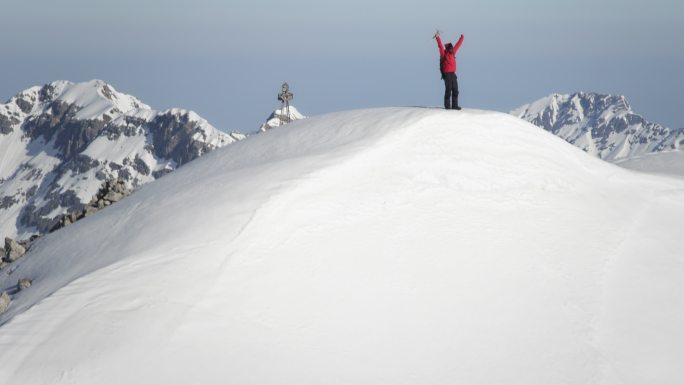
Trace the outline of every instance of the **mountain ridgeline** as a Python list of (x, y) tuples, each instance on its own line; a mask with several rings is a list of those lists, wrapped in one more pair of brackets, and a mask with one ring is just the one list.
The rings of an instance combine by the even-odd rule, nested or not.
[[(89, 210), (96, 204), (93, 200), (108, 182), (123, 183), (126, 191), (132, 191), (215, 149), (245, 138), (241, 133), (222, 133), (192, 111), (181, 109), (155, 111), (135, 97), (118, 92), (100, 79), (82, 83), (59, 81), (27, 89), (0, 105), (0, 238), (7, 236), (22, 239), (48, 232), (68, 216)], [(672, 129), (650, 122), (633, 112), (625, 97), (592, 93), (576, 93), (571, 95), (554, 94), (518, 108), (510, 113), (548, 131), (591, 154), (605, 160), (616, 162), (649, 154), (683, 149), (684, 145), (684, 128)], [(260, 128), (261, 132), (280, 126), (286, 122), (306, 118), (290, 105), (290, 115), (284, 118), (282, 111), (276, 110)]]
[(130, 190), (152, 181), (213, 150), (244, 138), (240, 133), (222, 133), (192, 111), (180, 109), (154, 111), (135, 97), (118, 92), (100, 79), (81, 83), (59, 81), (27, 89), (0, 105), (0, 236), (24, 238), (50, 231), (64, 215), (83, 209), (107, 181), (118, 180)]
[(525, 105), (511, 112), (511, 114), (528, 121), (564, 139), (570, 143), (599, 158), (610, 161), (616, 161), (652, 153), (684, 149), (684, 128), (672, 129), (648, 121), (634, 112), (624, 96), (607, 95), (581, 92), (568, 95), (554, 94)]

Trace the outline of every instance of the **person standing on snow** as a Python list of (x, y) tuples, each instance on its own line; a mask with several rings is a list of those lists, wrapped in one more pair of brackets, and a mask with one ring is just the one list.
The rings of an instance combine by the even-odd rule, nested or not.
[(438, 44), (440, 55), (440, 67), (445, 85), (445, 90), (444, 103), (445, 109), (451, 109), (462, 110), (458, 103), (458, 95), (459, 95), (457, 78), (456, 73), (456, 53), (462, 44), (465, 36), (461, 34), (461, 35), (454, 47), (450, 42), (446, 46), (446, 50), (442, 43), (439, 32), (437, 32), (434, 36)]

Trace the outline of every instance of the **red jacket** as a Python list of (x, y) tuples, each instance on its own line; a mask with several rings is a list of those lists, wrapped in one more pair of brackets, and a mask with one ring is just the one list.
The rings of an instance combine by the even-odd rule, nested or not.
[(458, 50), (462, 44), (464, 39), (464, 35), (461, 35), (458, 41), (453, 48), (452, 54), (448, 54), (446, 53), (439, 35), (436, 38), (438, 45), (440, 53), (440, 59), (445, 60), (444, 67), (444, 72), (449, 73), (456, 72), (456, 60), (455, 55)]

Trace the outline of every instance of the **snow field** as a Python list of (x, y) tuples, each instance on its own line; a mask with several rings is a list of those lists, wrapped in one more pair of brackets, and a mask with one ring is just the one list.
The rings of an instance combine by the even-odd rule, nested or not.
[(548, 133), (509, 115), (476, 110), (450, 111), (414, 107), (343, 112), (295, 122), (216, 151), (145, 187), (121, 202), (41, 240), (10, 277), (0, 278), (3, 288), (23, 276), (34, 277), (35, 286), (20, 294), (0, 322), (0, 383), (57, 384), (119, 384), (123, 383), (176, 384), (429, 383), (544, 384), (672, 384), (682, 380), (677, 363), (684, 361), (684, 335), (679, 326), (684, 318), (684, 267), (678, 225), (684, 211), (684, 183), (678, 180), (634, 173), (595, 159)]

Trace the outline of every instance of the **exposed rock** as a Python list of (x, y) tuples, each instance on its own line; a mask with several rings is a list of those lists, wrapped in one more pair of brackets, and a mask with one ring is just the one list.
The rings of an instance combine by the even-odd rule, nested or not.
[(6, 236), (5, 241), (5, 259), (10, 262), (13, 262), (22, 256), (26, 253), (26, 248), (14, 240)]
[(6, 209), (10, 207), (19, 202), (18, 200), (11, 196), (4, 196), (0, 198), (0, 209)]
[(2, 114), (0, 114), (0, 134), (8, 134), (13, 131), (12, 130), (12, 123), (9, 118)]
[(22, 278), (21, 280), (20, 278), (17, 284), (17, 287), (19, 291), (25, 290), (29, 288), (32, 284), (32, 282), (31, 280), (26, 278)]
[(26, 250), (28, 251), (30, 247), (31, 243), (32, 243), (40, 236), (34, 235), (28, 239), (24, 240), (21, 240), (16, 243), (18, 243)]
[(17, 98), (15, 101), (16, 105), (20, 108), (21, 111), (25, 113), (29, 113), (33, 107), (32, 103), (23, 99), (24, 98)]
[(158, 179), (169, 173), (173, 171), (172, 169), (164, 168), (165, 169), (158, 170), (153, 172), (152, 174), (155, 179)]
[(116, 171), (121, 169), (123, 166), (119, 164), (114, 162), (110, 162), (109, 165), (109, 166), (111, 169)]
[(62, 215), (57, 223), (49, 232), (55, 231), (61, 228), (72, 224), (86, 216), (91, 215), (100, 210), (122, 199), (129, 194), (125, 181), (121, 180), (108, 180), (102, 184), (102, 186), (96, 194), (87, 205), (83, 206), (80, 210)]
[(102, 88), (102, 92), (105, 97), (110, 100), (112, 100), (116, 99), (116, 96), (115, 96), (113, 91), (112, 90), (108, 85), (104, 85)]
[(49, 214), (60, 207), (72, 207), (76, 210), (82, 209), (83, 205), (77, 195), (72, 191), (60, 192), (56, 186), (54, 190), (49, 193), (45, 196), (45, 202), (42, 206), (38, 207), (34, 204), (27, 204), (22, 210), (19, 219), (20, 224), (29, 227), (35, 227), (39, 233), (48, 233), (55, 230), (61, 220), (61, 216), (50, 217)]
[(99, 165), (98, 161), (93, 159), (86, 155), (80, 154), (74, 157), (69, 161), (65, 162), (64, 165), (65, 169), (72, 171), (76, 173), (84, 173), (90, 170), (95, 168)]
[(140, 173), (144, 175), (150, 175), (151, 171), (150, 169), (143, 159), (136, 155), (136, 156), (133, 163), (133, 168)]
[(104, 196), (104, 200), (112, 202), (117, 202), (123, 198), (125, 196), (122, 194), (114, 191), (110, 191)]
[(0, 260), (0, 270), (4, 269), (5, 267), (9, 265), (8, 263), (1, 259)]
[(7, 292), (2, 292), (2, 294), (0, 294), (0, 314), (4, 313), (8, 308), (11, 302), (11, 298)]
[(99, 210), (95, 207), (91, 206), (86, 206), (83, 212), (83, 215), (86, 217), (93, 214)]
[(36, 193), (38, 189), (38, 186), (36, 185), (34, 185), (26, 191), (26, 198), (32, 198)]

